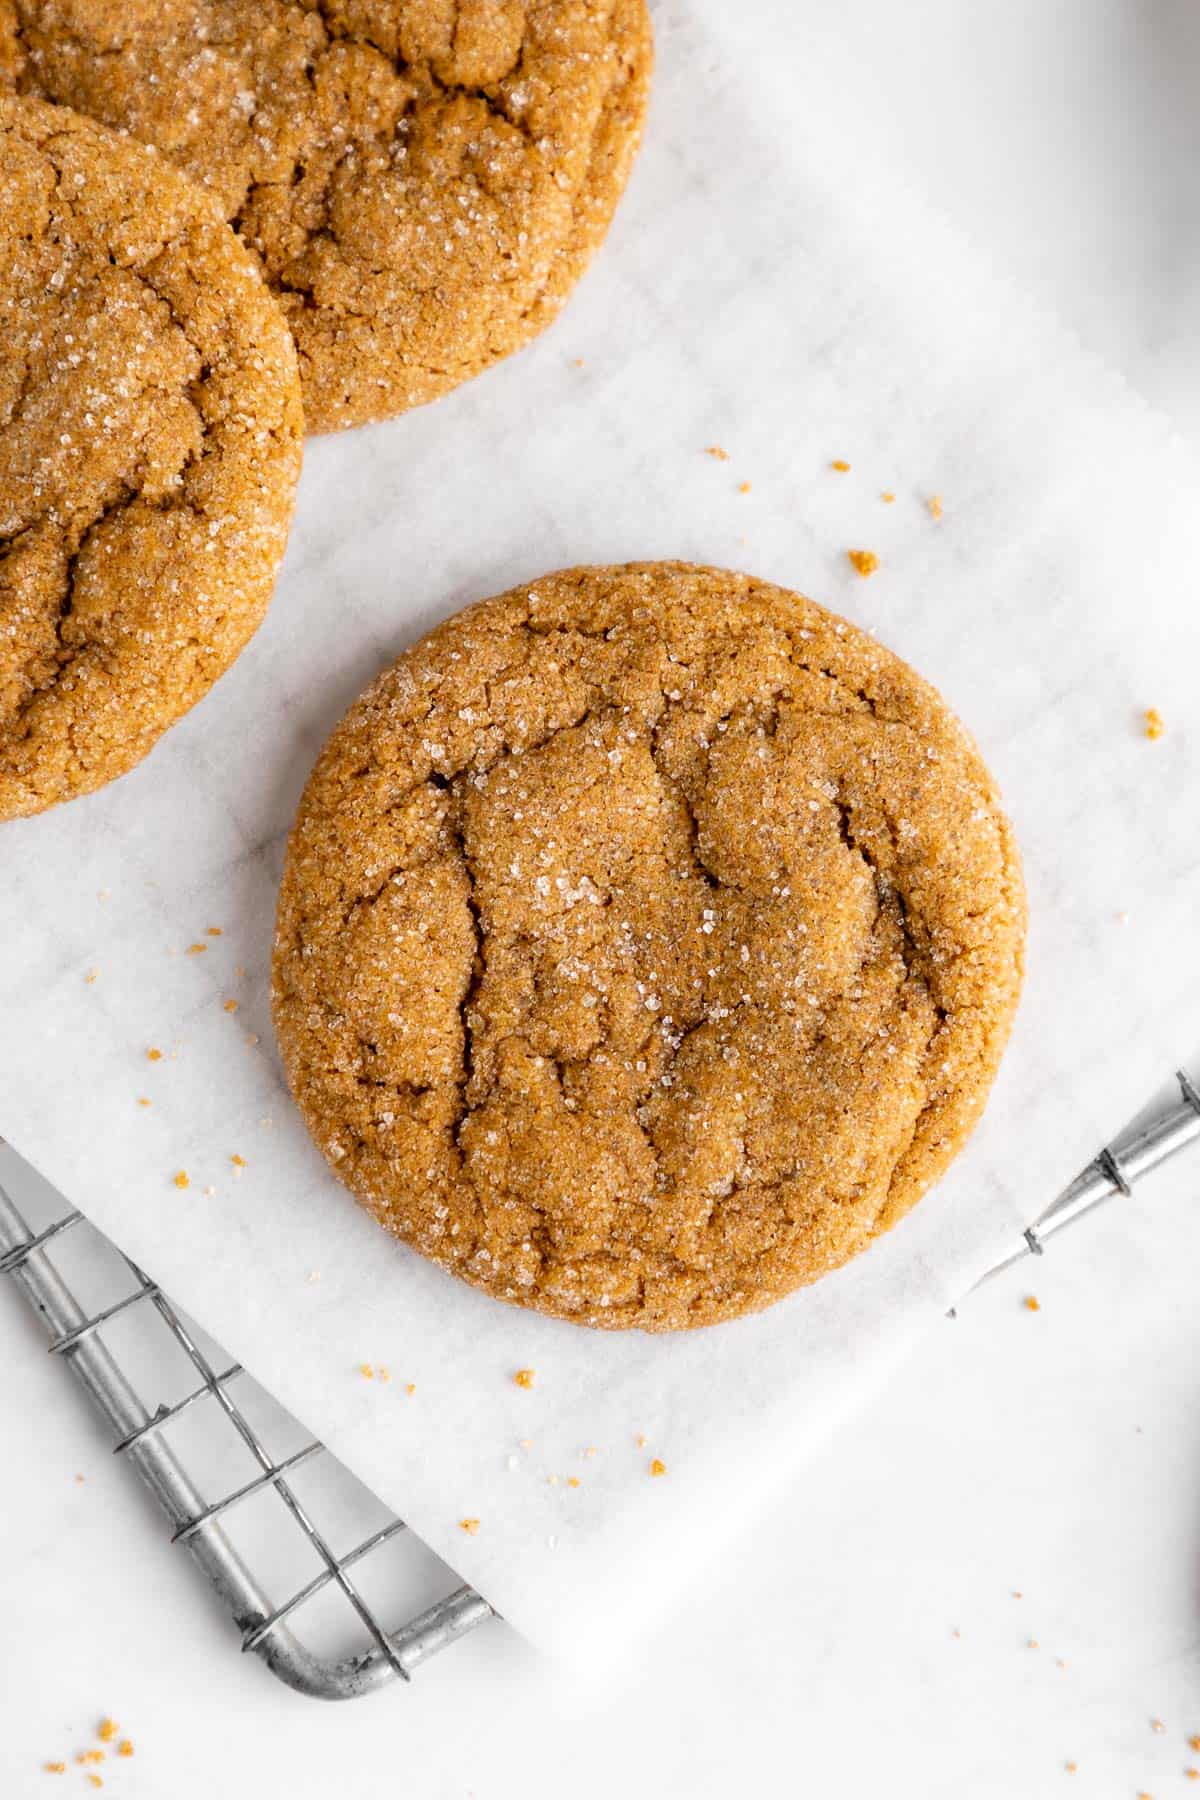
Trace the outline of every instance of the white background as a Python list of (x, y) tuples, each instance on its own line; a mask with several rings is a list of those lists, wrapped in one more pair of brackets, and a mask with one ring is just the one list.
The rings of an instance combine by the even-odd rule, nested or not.
[[(799, 1793), (976, 1797), (1189, 1792), (1187, 1734), (1200, 1732), (1200, 1415), (1196, 1405), (1200, 1158), (1155, 1181), (1135, 1206), (1087, 1225), (1035, 1272), (1042, 1312), (1025, 1311), (1023, 1276), (999, 1284), (931, 1338), (884, 1396), (816, 1460), (781, 1513), (795, 1557), (698, 1570), (692, 1609), (603, 1692), (565, 1692), (496, 1626), (422, 1673), (413, 1688), (334, 1712), (291, 1697), (235, 1652), (235, 1638), (120, 1467), (61, 1369), (39, 1354), (38, 1330), (16, 1302), (0, 1305), (0, 1437), (6, 1477), (0, 1633), (0, 1795), (57, 1792), (37, 1765), (86, 1744), (96, 1715), (111, 1710), (137, 1741), (138, 1756), (109, 1777), (106, 1792), (133, 1796), (352, 1795), (654, 1794)], [(896, 156), (1000, 267), (1032, 288), (1200, 443), (1200, 15), (1184, 0), (913, 0), (904, 8), (841, 0), (838, 28), (853, 49), (857, 95), (886, 119)], [(73, 1767), (63, 1789), (87, 1792)]]

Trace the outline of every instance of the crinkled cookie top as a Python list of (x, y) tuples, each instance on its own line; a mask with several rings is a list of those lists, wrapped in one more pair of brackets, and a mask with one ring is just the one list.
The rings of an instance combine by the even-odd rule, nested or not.
[(154, 152), (59, 107), (0, 98), (0, 819), (29, 813), (96, 788), (131, 768), (232, 662), (263, 617), (286, 539), (301, 456), (303, 427), (295, 353), (282, 317), (247, 254), (209, 199)]
[(592, 1326), (670, 1329), (704, 1325), (762, 1307), (842, 1263), (900, 1217), (949, 1164), (977, 1121), (1008, 1035), (1021, 980), (1025, 900), (1013, 834), (976, 748), (933, 689), (872, 639), (798, 595), (725, 571), (674, 564), (578, 569), (549, 576), (451, 618), (377, 679), (334, 733), (312, 773), (292, 836), (278, 913), (275, 1018), (289, 1081), (312, 1135), (340, 1177), (391, 1232), (490, 1294)]
[(155, 144), (212, 191), (281, 299), (299, 348), (308, 428), (322, 431), (387, 416), (438, 396), (527, 340), (553, 316), (608, 226), (635, 151), (645, 109), (651, 61), (650, 27), (642, 0), (0, 0), (0, 69), (22, 91), (64, 103)]

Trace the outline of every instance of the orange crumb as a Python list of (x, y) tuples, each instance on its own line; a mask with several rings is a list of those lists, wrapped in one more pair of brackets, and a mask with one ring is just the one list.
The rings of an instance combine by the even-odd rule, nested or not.
[(214, 937), (219, 937), (223, 935), (223, 928), (215, 926), (209, 926), (207, 929), (207, 935)]
[(846, 460), (837, 459), (831, 462), (831, 469), (839, 473), (850, 472), (851, 466)]
[(134, 1748), (132, 1742), (128, 1739), (121, 1739), (117, 1746), (117, 1755), (125, 1758), (132, 1757), (134, 1753)]
[(1193, 1781), (1200, 1780), (1200, 1769), (1188, 1766), (1184, 1771), (1185, 1778)]
[(1189, 1737), (1188, 1742), (1190, 1748), (1196, 1752), (1200, 1752), (1200, 1733)]
[(929, 498), (926, 504), (930, 515), (936, 520), (941, 520), (943, 516), (943, 500), (941, 495), (935, 494)]
[(100, 1722), (97, 1731), (97, 1735), (101, 1742), (111, 1742), (117, 1735), (118, 1727), (115, 1721), (107, 1717)]
[(61, 1761), (53, 1761), (45, 1763), (44, 1767), (46, 1772), (58, 1774), (64, 1773), (66, 1768), (65, 1762)]
[(480, 1520), (477, 1518), (465, 1518), (459, 1521), (460, 1527), (467, 1534), (473, 1536), (478, 1533), (480, 1526)]
[(1040, 1310), (1040, 1303), (1036, 1296), (1030, 1295), (1025, 1298), (1023, 1303), (1026, 1309), (1032, 1312), (1036, 1312)]
[(577, 368), (581, 368), (585, 366), (585, 359), (581, 357), (573, 359), (573, 366)]
[(895, 502), (896, 496), (893, 491), (883, 491), (881, 494), (881, 500), (887, 504), (891, 504)]
[(97, 1764), (103, 1761), (105, 1753), (101, 1750), (91, 1749), (78, 1753), (75, 1759), (77, 1764), (85, 1765), (90, 1764)]
[(95, 968), (91, 968), (87, 973), (85, 977), (86, 984), (94, 984), (97, 979), (99, 971)]
[(746, 494), (752, 491), (752, 484), (748, 481), (743, 481), (738, 486), (738, 492), (741, 494)]
[(92, 1787), (97, 1789), (102, 1788), (104, 1784), (101, 1776), (95, 1773), (89, 1773), (86, 1778), (88, 1782)]
[(227, 1013), (236, 1013), (239, 1007), (239, 1003), (236, 998), (228, 998), (223, 1005), (223, 1010)]
[(190, 944), (188, 948), (187, 954), (192, 955), (206, 952), (208, 947), (207, 945), (201, 942)]
[(1157, 709), (1152, 707), (1145, 710), (1145, 734), (1148, 739), (1156, 740), (1162, 737), (1165, 731), (1165, 722)]
[(595, 1445), (586, 1447), (583, 1453), (584, 1457), (591, 1458), (598, 1454), (597, 1448)]
[(572, 1488), (576, 1489), (580, 1487), (581, 1483), (579, 1478), (572, 1476), (567, 1479), (567, 1485)]
[(391, 1378), (390, 1371), (387, 1366), (381, 1365), (377, 1371), (378, 1379), (382, 1382), (389, 1382)]
[(1136, 1800), (1153, 1800), (1153, 1796), (1144, 1791), (1139, 1791), (1136, 1797)]
[(411, 1382), (406, 1385), (405, 1391), (407, 1395), (411, 1397), (416, 1391), (416, 1384)]
[(523, 1368), (515, 1372), (513, 1379), (514, 1383), (524, 1389), (533, 1388), (536, 1372), (533, 1368)]
[(86, 1479), (82, 1473), (76, 1473), (74, 1479), (77, 1484), (84, 1484)]
[(150, 1107), (152, 1103), (148, 1097), (143, 1096), (139, 1096), (137, 1102), (138, 1105), (144, 1107)]
[(1065, 1763), (1065, 1770), (1069, 1773), (1073, 1773), (1077, 1772), (1078, 1764), (1072, 1760)]
[(1019, 1590), (1012, 1590), (1012, 1597), (1019, 1600), (1023, 1598), (1023, 1591)]
[(649, 1472), (652, 1477), (658, 1477), (666, 1474), (666, 1464), (660, 1459), (656, 1458), (651, 1460), (649, 1467)]
[(880, 566), (879, 557), (873, 551), (858, 549), (851, 549), (846, 552), (849, 561), (859, 576), (865, 578), (874, 573)]
[(1039, 1642), (1036, 1638), (1031, 1637), (1027, 1641), (1027, 1648), (1036, 1649), (1040, 1647)]
[(147, 1059), (154, 1062), (162, 1059), (162, 1050), (156, 1047), (152, 1047), (146, 1050)]
[(643, 1433), (638, 1433), (635, 1438), (635, 1442), (638, 1447), (645, 1447), (648, 1441), (646, 1435)]
[(233, 1153), (230, 1160), (235, 1168), (242, 1169), (247, 1166), (245, 1159), (238, 1153)]
[(719, 461), (724, 462), (729, 461), (729, 455), (723, 448), (718, 445), (712, 445), (707, 448), (705, 453)]
[(358, 1365), (358, 1371), (363, 1378), (368, 1379), (373, 1379), (375, 1371), (372, 1364), (365, 1362)]
[(177, 1171), (173, 1178), (173, 1183), (180, 1190), (188, 1188), (190, 1184), (189, 1177), (186, 1171), (181, 1169)]
[(1165, 1723), (1159, 1718), (1156, 1717), (1151, 1719), (1150, 1724), (1151, 1730), (1157, 1733), (1161, 1733), (1165, 1731)]

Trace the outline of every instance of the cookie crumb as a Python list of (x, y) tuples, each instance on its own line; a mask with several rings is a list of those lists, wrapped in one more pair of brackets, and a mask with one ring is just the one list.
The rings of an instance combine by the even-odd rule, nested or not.
[(848, 559), (858, 575), (862, 578), (866, 578), (873, 574), (880, 566), (880, 560), (877, 554), (869, 550), (857, 549), (850, 549), (846, 553)]
[(884, 504), (891, 504), (895, 503), (896, 495), (894, 491), (883, 491), (880, 497)]
[(232, 1014), (237, 1012), (240, 1004), (236, 998), (227, 998), (223, 1004), (223, 1010), (227, 1013)]
[(318, 1268), (309, 1271), (306, 1279), (309, 1284), (314, 1284), (320, 1281), (321, 1277), (321, 1272)]
[(1011, 1590), (1011, 1597), (1018, 1600), (1023, 1598), (1023, 1590)]
[(1144, 721), (1145, 736), (1151, 740), (1158, 740), (1165, 734), (1165, 723), (1159, 710), (1152, 707), (1145, 710)]
[(832, 470), (841, 473), (850, 472), (851, 466), (848, 461), (840, 459), (836, 459), (831, 462), (830, 466)]
[(98, 1764), (104, 1760), (105, 1754), (102, 1750), (90, 1749), (78, 1753), (75, 1759), (76, 1763), (81, 1765)]
[(1076, 1773), (1079, 1765), (1073, 1760), (1069, 1760), (1064, 1765), (1065, 1771), (1072, 1774)]
[(90, 985), (94, 984), (98, 978), (99, 970), (93, 967), (85, 974), (85, 984)]
[(1200, 1780), (1200, 1769), (1189, 1766), (1184, 1769), (1185, 1778), (1193, 1781)]
[(638, 1433), (635, 1437), (635, 1442), (639, 1448), (644, 1448), (649, 1440), (644, 1433)]
[(240, 1171), (244, 1169), (248, 1166), (245, 1159), (238, 1153), (233, 1153), (229, 1159), (236, 1170)]
[(207, 951), (208, 946), (201, 942), (195, 942), (188, 946), (187, 955), (194, 955), (204, 953)]
[(473, 1536), (477, 1534), (480, 1528), (480, 1520), (477, 1518), (465, 1518), (459, 1521), (460, 1527), (467, 1535)]
[(578, 1477), (572, 1476), (567, 1478), (567, 1484), (569, 1488), (577, 1489), (581, 1486), (581, 1482)]
[(722, 462), (727, 462), (729, 459), (729, 454), (720, 446), (714, 444), (706, 448), (706, 454), (715, 459)]
[(1031, 1637), (1027, 1641), (1026, 1648), (1035, 1650), (1041, 1647), (1038, 1639)]
[(367, 1362), (363, 1362), (358, 1365), (358, 1373), (365, 1379), (369, 1380), (374, 1379), (375, 1370), (372, 1364)]
[(64, 1761), (49, 1761), (44, 1766), (45, 1772), (60, 1774), (65, 1773), (66, 1765)]
[(216, 926), (210, 926), (206, 928), (208, 936), (215, 937), (221, 937), (223, 934), (223, 928)]
[(87, 1478), (81, 1473), (76, 1473), (74, 1479), (77, 1484), (84, 1484)]
[(653, 1458), (649, 1465), (649, 1474), (653, 1477), (659, 1477), (665, 1475), (666, 1471), (666, 1465), (660, 1458)]
[(163, 1054), (160, 1048), (156, 1047), (150, 1047), (146, 1052), (147, 1060), (154, 1062), (161, 1060)]
[(1150, 1720), (1150, 1727), (1153, 1732), (1158, 1733), (1164, 1733), (1166, 1728), (1164, 1722), (1159, 1718), (1155, 1717)]
[(752, 492), (752, 484), (747, 480), (738, 484), (738, 493), (744, 495)]
[(513, 1376), (514, 1383), (520, 1387), (527, 1390), (534, 1386), (536, 1371), (531, 1368), (524, 1368), (515, 1372)]
[(405, 1393), (410, 1397), (416, 1393), (416, 1383), (411, 1383), (406, 1384)]
[(1035, 1295), (1029, 1295), (1024, 1298), (1023, 1304), (1026, 1309), (1031, 1312), (1037, 1312), (1041, 1310), (1040, 1302)]
[(137, 1104), (142, 1107), (149, 1108), (152, 1104), (151, 1100), (145, 1096), (139, 1096), (137, 1100)]
[(1196, 1734), (1188, 1737), (1188, 1742), (1189, 1748), (1200, 1754), (1200, 1734)]
[(88, 1783), (94, 1788), (98, 1789), (104, 1787), (103, 1779), (99, 1774), (92, 1772), (86, 1776)]
[(105, 1717), (100, 1723), (97, 1729), (97, 1736), (101, 1742), (110, 1742), (116, 1737), (119, 1728), (113, 1719)]
[(134, 1756), (134, 1747), (130, 1739), (126, 1738), (118, 1742), (116, 1753), (119, 1757), (126, 1758)]
[(527, 1438), (523, 1438), (518, 1441), (518, 1448), (524, 1451), (529, 1451), (532, 1447), (532, 1440)]
[(940, 521), (943, 517), (943, 500), (941, 494), (933, 494), (926, 502), (928, 512), (935, 521)]
[(190, 1186), (190, 1180), (186, 1170), (180, 1169), (175, 1174), (173, 1178), (173, 1183), (176, 1188), (181, 1190), (186, 1189)]

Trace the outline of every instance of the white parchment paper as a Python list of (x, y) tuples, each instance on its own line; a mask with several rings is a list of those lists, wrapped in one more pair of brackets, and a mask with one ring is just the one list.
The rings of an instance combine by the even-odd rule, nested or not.
[[(1153, 413), (1010, 290), (912, 194), (897, 190), (838, 64), (798, 30), (808, 6), (762, 32), (774, 9), (664, 0), (657, 8), (659, 75), (646, 147), (608, 245), (560, 323), (533, 348), (430, 410), (309, 448), (295, 533), (269, 621), (233, 671), (137, 772), (100, 795), (0, 830), (0, 1129), (537, 1644), (565, 1659), (600, 1658), (649, 1621), (738, 1534), (804, 1455), (1192, 1047), (1200, 1002), (1195, 923), (1200, 900), (1200, 753), (1184, 725), (1200, 667), (1195, 540), (1200, 471)], [(757, 1319), (676, 1339), (591, 1334), (493, 1303), (409, 1255), (356, 1210), (310, 1146), (281, 1085), (266, 1006), (273, 903), (288, 822), (315, 751), (345, 706), (381, 664), (449, 610), (559, 565), (663, 556), (727, 563), (803, 589), (867, 626), (936, 682), (975, 733), (1002, 784), (1024, 848), (1032, 911), (1029, 979), (1018, 1027), (984, 1124), (948, 1178), (894, 1234), (851, 1267)], [(864, 582), (845, 560), (849, 546), (876, 550), (881, 570)], [(1139, 717), (1152, 704), (1165, 715), (1166, 737), (1150, 744)], [(388, 1365), (389, 1384), (362, 1380), (360, 1362)], [(510, 1380), (518, 1366), (538, 1371), (530, 1392)]]

